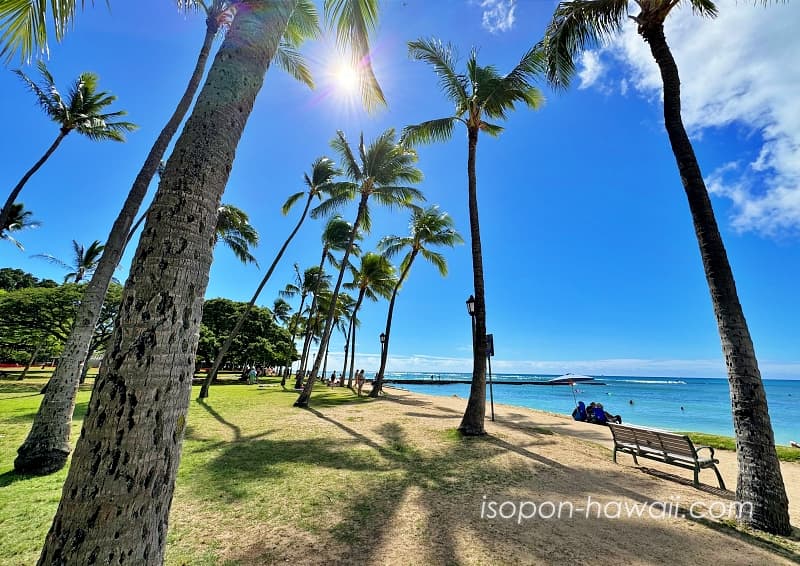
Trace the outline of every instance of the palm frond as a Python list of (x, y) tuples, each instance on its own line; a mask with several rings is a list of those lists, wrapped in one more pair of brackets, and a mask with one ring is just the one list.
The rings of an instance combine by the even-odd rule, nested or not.
[(336, 137), (330, 142), (331, 147), (342, 157), (345, 175), (356, 182), (362, 179), (363, 175), (361, 169), (343, 132), (339, 130)]
[[(718, 14), (718, 9), (712, 0), (689, 0), (692, 7), (693, 12), (704, 17), (715, 18)], [(765, 6), (770, 2), (767, 0), (762, 1)]]
[(436, 267), (442, 276), (446, 276), (448, 272), (448, 269), (446, 260), (442, 254), (424, 248), (420, 249), (420, 253), (425, 259)]
[(289, 20), (283, 37), (283, 41), (293, 48), (298, 48), (307, 40), (318, 38), (320, 34), (319, 17), (313, 0), (297, 0), (295, 7)]
[(464, 106), (468, 98), (466, 78), (462, 75), (457, 74), (454, 69), (458, 59), (455, 49), (450, 43), (444, 45), (440, 40), (432, 39), (420, 39), (408, 43), (409, 56), (413, 59), (425, 62), (431, 65), (439, 78), (439, 84), (442, 89), (457, 108)]
[(296, 202), (304, 196), (305, 196), (305, 191), (301, 191), (290, 196), (282, 206), (281, 211), (283, 215), (287, 215)]
[(504, 128), (498, 125), (492, 124), (482, 121), (479, 126), (480, 130), (484, 132), (493, 137), (497, 137), (503, 132)]
[(43, 259), (60, 267), (68, 270), (73, 268), (71, 266), (62, 260), (50, 254), (36, 254), (31, 256), (31, 258)]
[(275, 62), (286, 72), (295, 79), (304, 84), (313, 90), (315, 87), (313, 78), (304, 58), (298, 50), (288, 42), (285, 41), (280, 43), (275, 54)]
[(556, 88), (567, 88), (575, 71), (575, 57), (587, 49), (605, 41), (619, 31), (628, 13), (628, 0), (571, 0), (560, 2), (551, 21), (546, 29), (542, 47), (545, 51), (547, 80)]
[(419, 144), (446, 141), (451, 138), (455, 123), (458, 118), (454, 117), (448, 117), (426, 121), (419, 124), (406, 126), (402, 130), (400, 143), (406, 146), (415, 146)]
[(352, 201), (356, 193), (358, 186), (352, 183), (336, 183), (329, 192), (329, 197), (313, 209), (310, 214), (312, 218), (317, 218), (329, 216), (330, 214), (338, 212), (344, 207)]
[(371, 111), (377, 107), (386, 105), (386, 100), (372, 69), (369, 40), (369, 36), (376, 29), (378, 14), (378, 0), (325, 0), (324, 7), (326, 18), (330, 25), (335, 25), (337, 42), (340, 47), (348, 47), (351, 53), (354, 67), (358, 70), (361, 86), (362, 101), (367, 110)]

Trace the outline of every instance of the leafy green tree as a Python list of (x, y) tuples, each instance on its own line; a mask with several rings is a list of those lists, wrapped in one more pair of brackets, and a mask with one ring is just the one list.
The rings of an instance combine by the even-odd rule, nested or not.
[(504, 128), (487, 120), (505, 120), (518, 102), (534, 109), (539, 108), (544, 100), (541, 93), (530, 81), (544, 70), (542, 51), (535, 48), (526, 53), (517, 66), (505, 75), (500, 75), (494, 66), (478, 66), (476, 49), (471, 51), (466, 63), (466, 72), (462, 74), (456, 72), (457, 57), (452, 45), (443, 45), (440, 41), (420, 39), (409, 43), (410, 58), (429, 63), (439, 78), (441, 89), (455, 108), (452, 116), (428, 121), (404, 128), (403, 142), (410, 145), (449, 140), (457, 123), (465, 124), (468, 141), (468, 194), (475, 305), (473, 347), (473, 373), (468, 404), (459, 429), (464, 435), (484, 435), (485, 411), (486, 342), (483, 338), (486, 334), (486, 315), (484, 279), (477, 196), (476, 151), (479, 134), (483, 132), (497, 137)]
[[(772, 533), (786, 535), (791, 532), (787, 498), (776, 450), (766, 397), (753, 344), (738, 296), (732, 271), (695, 152), (682, 121), (679, 71), (664, 35), (664, 22), (672, 10), (688, 4), (698, 16), (715, 17), (718, 9), (712, 0), (651, 0), (634, 4), (619, 0), (577, 0), (560, 2), (546, 31), (544, 43), (547, 54), (547, 75), (553, 85), (565, 89), (575, 71), (575, 57), (585, 49), (618, 33), (626, 22), (633, 21), (659, 68), (663, 84), (663, 101), (665, 126), (689, 206), (714, 309), (728, 372), (739, 472), (736, 492), (738, 501), (752, 505), (753, 512), (740, 518), (748, 526)], [(638, 6), (637, 15), (629, 11)]]
[[(249, 305), (254, 305), (261, 292), (271, 277), (278, 263), (305, 220), (312, 202), (314, 198), (320, 198), (331, 190), (333, 179), (338, 172), (333, 162), (329, 158), (321, 157), (313, 162), (311, 175), (304, 174), (304, 179), (308, 189), (291, 195), (283, 205), (282, 211), (284, 215), (288, 213), (296, 202), (307, 194), (306, 204), (296, 225), (282, 245), (272, 263), (252, 296)], [(249, 312), (249, 308), (243, 311), (241, 320), (232, 330), (231, 334), (221, 348), (217, 359), (205, 379), (199, 394), (199, 398), (207, 398), (210, 385), (216, 377), (230, 343), (235, 337)]]
[[(417, 160), (416, 152), (397, 143), (394, 129), (388, 129), (367, 147), (361, 134), (358, 149), (359, 161), (355, 156), (343, 132), (339, 131), (330, 146), (340, 155), (344, 172), (349, 181), (337, 184), (337, 193), (317, 208), (317, 214), (326, 214), (343, 206), (358, 196), (359, 200), (357, 213), (342, 261), (341, 266), (321, 340), (320, 351), (325, 351), (329, 342), (333, 326), (334, 309), (351, 253), (359, 230), (370, 231), (371, 221), (368, 203), (371, 197), (380, 204), (390, 208), (409, 207), (414, 199), (424, 200), (422, 193), (416, 188), (402, 185), (397, 183), (419, 183), (422, 179), (422, 173), (414, 164)], [(316, 377), (320, 369), (322, 359), (318, 355), (303, 391), (294, 404), (298, 407), (307, 407)]]
[(55, 140), (44, 154), (23, 176), (10, 193), (0, 212), (0, 226), (6, 226), (14, 204), (24, 186), (30, 178), (47, 160), (70, 132), (74, 131), (94, 141), (125, 141), (124, 132), (137, 129), (133, 123), (115, 120), (126, 114), (125, 110), (107, 113), (103, 111), (117, 99), (105, 91), (97, 91), (98, 81), (97, 75), (85, 71), (71, 86), (67, 98), (63, 98), (45, 64), (39, 60), (38, 68), (43, 80), (43, 84), (38, 84), (20, 70), (14, 71), (34, 94), (40, 107), (59, 127), (59, 133)]
[(409, 236), (387, 236), (381, 239), (377, 247), (388, 257), (393, 257), (405, 249), (409, 250), (400, 263), (401, 274), (391, 293), (385, 329), (385, 340), (381, 353), (380, 366), (370, 393), (370, 397), (377, 397), (381, 391), (388, 355), (394, 306), (399, 291), (409, 274), (411, 267), (418, 255), (435, 266), (443, 277), (447, 275), (447, 261), (441, 253), (431, 250), (430, 247), (437, 246), (452, 247), (463, 242), (462, 236), (455, 230), (452, 218), (445, 212), (440, 212), (436, 205), (425, 209), (415, 208), (412, 212)]
[[(298, 4), (296, 0), (252, 0), (246, 10), (238, 10), (206, 76), (206, 80), (167, 164), (133, 259), (122, 305), (135, 304), (137, 308), (122, 308), (113, 339), (115, 346), (108, 354), (95, 388), (64, 486), (65, 491), (39, 560), (44, 564), (59, 560), (78, 563), (88, 563), (90, 556), (126, 555), (135, 563), (163, 561), (168, 512), (180, 458), (204, 296), (212, 257), (211, 244), (219, 204), (232, 167), (235, 151), (268, 68)], [(337, 26), (343, 37), (366, 37), (377, 13), (375, 0), (343, 0), (332, 2), (332, 8), (366, 4), (376, 9), (369, 11), (342, 10), (337, 19), (350, 19), (353, 25)], [(95, 524), (96, 512), (112, 507), (118, 510), (105, 517), (101, 525)], [(121, 444), (131, 457), (126, 461), (114, 459)], [(158, 459), (147, 458), (156, 443), (163, 451)], [(92, 472), (97, 467), (115, 470), (113, 477)], [(356, 46), (355, 56), (368, 62), (367, 54)], [(127, 392), (123, 397), (117, 389), (123, 382)], [(128, 428), (129, 419), (133, 417), (135, 426)]]
[[(392, 290), (398, 281), (395, 268), (389, 261), (386, 256), (370, 252), (364, 255), (361, 259), (359, 267), (351, 267), (353, 281), (344, 285), (346, 289), (359, 290), (351, 317), (357, 317), (360, 308), (365, 297), (372, 301), (378, 301), (380, 297), (388, 299), (392, 295)], [(356, 335), (355, 328), (352, 329), (351, 336), (350, 356), (351, 360), (350, 371), (348, 380), (351, 384), (355, 367)]]
[(68, 263), (50, 254), (38, 254), (32, 257), (42, 258), (57, 265), (68, 271), (64, 279), (65, 283), (70, 282), (79, 283), (85, 279), (91, 277), (98, 265), (99, 259), (104, 249), (104, 245), (101, 244), (99, 240), (95, 240), (87, 247), (72, 239), (73, 254), (72, 263)]
[(24, 246), (12, 236), (12, 234), (26, 229), (39, 227), (41, 223), (32, 219), (33, 212), (24, 208), (24, 203), (12, 203), (4, 225), (0, 226), (0, 239), (8, 240), (19, 248), (19, 250), (24, 251)]
[(26, 288), (45, 286), (56, 286), (55, 282), (48, 280), (44, 280), (40, 281), (37, 277), (20, 269), (10, 268), (0, 268), (0, 290), (9, 291), (13, 291)]

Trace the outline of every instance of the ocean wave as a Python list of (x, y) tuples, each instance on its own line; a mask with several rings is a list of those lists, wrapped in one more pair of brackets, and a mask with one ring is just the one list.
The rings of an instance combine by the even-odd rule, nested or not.
[(687, 382), (680, 380), (619, 380), (627, 383), (650, 384), (676, 384), (685, 385)]

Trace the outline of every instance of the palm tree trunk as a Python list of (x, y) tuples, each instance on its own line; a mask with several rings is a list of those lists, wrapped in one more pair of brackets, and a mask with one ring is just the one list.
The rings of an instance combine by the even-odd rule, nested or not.
[(169, 515), (185, 426), (205, 291), (212, 258), (212, 244), (221, 196), (226, 186), (237, 146), (268, 67), (294, 7), (294, 0), (249, 2), (249, 10), (239, 10), (208, 74), (206, 83), (172, 153), (134, 257), (116, 325), (89, 407), (63, 490), (62, 497), (38, 564), (71, 564), (112, 563), (124, 555), (126, 563), (159, 564), (163, 562)]
[(53, 374), (28, 436), (18, 450), (14, 468), (21, 473), (47, 474), (63, 468), (70, 451), (70, 436), (74, 406), (80, 378), (79, 365), (86, 357), (109, 285), (127, 244), (129, 231), (163, 155), (189, 108), (202, 78), (216, 29), (208, 26), (196, 65), (188, 85), (175, 111), (157, 138), (136, 178), (119, 214), (114, 223), (95, 271), (85, 290), (71, 333), (65, 345), (61, 359)]
[(318, 270), (318, 275), (312, 293), (312, 303), (310, 307), (304, 343), (298, 370), (295, 385), (295, 389), (302, 388), (302, 381), (305, 371), (308, 357), (310, 354), (311, 341), (313, 337), (314, 327), (311, 323), (312, 317), (316, 315), (318, 321), (318, 314), (316, 314), (318, 298), (318, 294), (322, 278), (324, 265), (328, 250), (328, 245), (323, 245), (322, 255)]
[(385, 341), (382, 348), (380, 366), (373, 383), (373, 386), (369, 396), (372, 397), (378, 397), (382, 389), (383, 379), (388, 357), (388, 351), (393, 313), (395, 303), (398, 292), (407, 277), (411, 266), (418, 253), (418, 249), (414, 249), (411, 254), (408, 262), (393, 290), (389, 305), (385, 330)]
[[(351, 318), (348, 327), (348, 331), (345, 337), (346, 338), (344, 348), (344, 362), (342, 372), (342, 376), (347, 375), (348, 358), (349, 348), (349, 344), (352, 330), (354, 326), (354, 319)], [(347, 387), (352, 389), (353, 379), (353, 375), (352, 370), (348, 376)]]
[(30, 368), (33, 364), (36, 358), (45, 344), (45, 339), (41, 339), (36, 346), (29, 359), (23, 371), (17, 379), (17, 381), (22, 381), (26, 377), (28, 372)]
[[(338, 296), (347, 267), (350, 254), (362, 219), (367, 206), (368, 194), (364, 194), (361, 198), (355, 222), (353, 226), (349, 241), (342, 260), (338, 278), (331, 299), (331, 303), (327, 315), (324, 329), (320, 345), (321, 348), (326, 348), (329, 342), (333, 326), (333, 320), (337, 303)], [(319, 371), (321, 360), (319, 356), (316, 359), (310, 375), (302, 392), (294, 404), (295, 407), (308, 407), (308, 405), (316, 376)]]
[[(299, 316), (295, 316), (292, 326), (291, 331), (291, 344), (294, 345), (296, 337), (297, 324), (299, 320)], [(290, 376), (291, 372), (291, 368), (292, 362), (290, 362), (287, 368), (288, 372), (288, 376), (286, 371), (283, 372), (281, 382), (281, 387), (285, 387), (286, 379)], [(302, 313), (302, 309), (304, 305), (307, 295), (306, 293), (301, 293), (301, 301), (298, 310), (296, 314), (299, 315)], [(299, 372), (299, 366), (298, 369)]]
[(42, 166), (58, 147), (63, 139), (71, 130), (61, 129), (58, 136), (45, 153), (24, 175), (22, 178), (12, 190), (4, 205), (0, 213), (0, 226), (5, 226), (9, 219), (12, 207), (23, 187), (34, 173)]
[(238, 319), (233, 329), (230, 333), (218, 354), (211, 369), (208, 373), (201, 388), (198, 398), (203, 399), (208, 397), (208, 393), (211, 382), (215, 379), (223, 360), (233, 341), (236, 337), (261, 292), (273, 273), (275, 268), (282, 257), (288, 246), (299, 230), (309, 210), (313, 195), (309, 191), (309, 196), (302, 214), (298, 222), (288, 237), (283, 244), (253, 295), (251, 299)]
[(468, 150), (468, 178), (470, 227), (473, 269), (475, 306), (473, 344), (473, 373), (468, 403), (459, 428), (462, 434), (469, 436), (484, 435), (486, 375), (486, 317), (484, 283), (478, 211), (476, 174), (476, 149), (478, 138), (478, 130), (470, 128), (468, 132), (469, 143)]
[(647, 43), (660, 69), (664, 87), (664, 108), (665, 124), (688, 200), (705, 273), (711, 296), (727, 367), (736, 440), (738, 466), (737, 501), (752, 504), (753, 513), (741, 519), (748, 526), (776, 534), (787, 535), (791, 532), (788, 510), (788, 502), (776, 450), (766, 397), (752, 341), (738, 296), (733, 275), (697, 159), (681, 118), (680, 83), (678, 70), (663, 33), (663, 24), (659, 23), (640, 25), (639, 32)]
[[(350, 372), (347, 380), (352, 384), (355, 367), (356, 337), (357, 331), (354, 325), (350, 337), (351, 342), (350, 349)], [(355, 321), (358, 311), (363, 301), (366, 290), (366, 288), (361, 288), (357, 300), (354, 306), (352, 316)]]

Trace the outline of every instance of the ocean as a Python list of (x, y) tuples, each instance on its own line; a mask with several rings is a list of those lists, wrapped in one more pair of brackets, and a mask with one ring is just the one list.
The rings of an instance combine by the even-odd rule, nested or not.
[[(602, 385), (575, 384), (574, 388), (577, 400), (588, 404), (593, 401), (600, 402), (609, 413), (621, 415), (624, 423), (661, 428), (676, 431), (690, 431), (733, 436), (733, 429), (728, 382), (724, 379), (614, 376), (594, 376)], [(546, 381), (556, 376), (513, 374), (494, 374), (494, 402), (570, 415), (575, 406), (571, 386), (507, 385), (515, 381)], [(800, 380), (765, 380), (764, 382), (776, 443), (788, 445), (791, 440), (800, 442)], [(395, 386), (411, 391), (440, 396), (458, 396), (466, 400), (469, 395), (469, 383), (431, 385), (431, 374), (388, 372), (385, 379), (419, 380), (419, 384), (403, 384)], [(472, 374), (462, 373), (434, 373), (434, 379), (470, 381)], [(487, 412), (489, 405), (489, 393), (487, 385)]]

